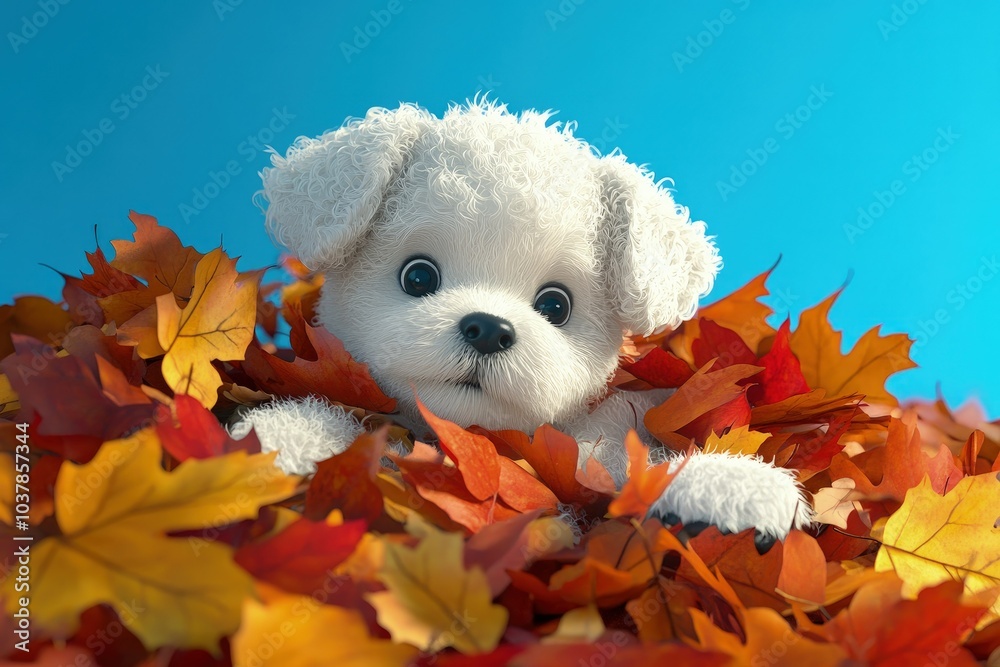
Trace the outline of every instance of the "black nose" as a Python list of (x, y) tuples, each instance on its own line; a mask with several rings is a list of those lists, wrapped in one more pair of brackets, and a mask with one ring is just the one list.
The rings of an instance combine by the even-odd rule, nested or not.
[(516, 341), (516, 335), (513, 325), (505, 319), (485, 313), (477, 312), (464, 316), (459, 323), (459, 329), (464, 340), (481, 354), (486, 355), (502, 351), (512, 347)]

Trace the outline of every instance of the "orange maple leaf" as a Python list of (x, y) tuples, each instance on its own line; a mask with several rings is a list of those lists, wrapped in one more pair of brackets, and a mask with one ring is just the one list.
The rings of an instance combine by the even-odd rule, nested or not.
[(825, 389), (831, 397), (863, 392), (868, 402), (893, 406), (898, 404), (897, 400), (885, 390), (885, 381), (890, 374), (916, 367), (908, 355), (912, 342), (906, 334), (893, 334), (882, 336), (878, 325), (865, 333), (848, 354), (841, 354), (842, 332), (834, 330), (828, 320), (829, 311), (843, 290), (839, 290), (819, 304), (802, 312), (798, 326), (791, 336), (791, 348), (798, 360), (809, 387)]
[(641, 519), (645, 518), (650, 508), (663, 494), (671, 482), (683, 468), (686, 458), (671, 473), (669, 462), (653, 466), (648, 465), (649, 448), (643, 444), (634, 430), (630, 430), (626, 436), (624, 444), (628, 458), (628, 479), (618, 495), (610, 504), (608, 510), (611, 517), (631, 516)]

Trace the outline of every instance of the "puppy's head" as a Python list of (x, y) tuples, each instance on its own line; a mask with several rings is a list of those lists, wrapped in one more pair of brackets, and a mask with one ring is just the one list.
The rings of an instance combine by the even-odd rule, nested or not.
[(568, 419), (602, 393), (615, 367), (623, 330), (642, 333), (676, 325), (695, 313), (698, 297), (710, 290), (720, 262), (701, 222), (695, 222), (648, 173), (617, 154), (602, 157), (543, 113), (509, 114), (503, 106), (484, 101), (450, 109), (441, 120), (410, 104), (394, 110), (378, 109), (316, 139), (301, 138), (263, 174), (269, 233), (311, 267), (328, 276), (319, 308), (320, 322), (335, 334), (411, 418), (416, 416), (414, 393), (437, 415), (465, 425), (531, 430), (543, 423)]

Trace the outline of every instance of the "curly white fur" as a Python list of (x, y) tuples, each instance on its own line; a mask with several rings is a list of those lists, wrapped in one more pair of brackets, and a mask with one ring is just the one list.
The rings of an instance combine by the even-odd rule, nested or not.
[(279, 451), (275, 464), (288, 474), (310, 474), (316, 471), (316, 463), (344, 451), (365, 429), (349, 412), (318, 397), (308, 397), (304, 399), (279, 399), (263, 405), (249, 412), (244, 419), (228, 428), (234, 438), (243, 438), (253, 429), (261, 443), (262, 452)]
[[(583, 455), (598, 457), (621, 484), (625, 474), (622, 439), (630, 426), (648, 438), (641, 420), (646, 409), (665, 394), (614, 394), (590, 415), (586, 406), (602, 394), (615, 367), (623, 330), (644, 333), (675, 325), (695, 314), (699, 297), (709, 291), (721, 261), (701, 222), (693, 221), (649, 171), (631, 164), (617, 151), (605, 157), (573, 135), (574, 126), (550, 123), (550, 113), (529, 111), (516, 116), (494, 102), (477, 101), (450, 108), (441, 119), (406, 103), (395, 110), (377, 109), (315, 139), (301, 138), (262, 173), (270, 234), (327, 277), (317, 316), (371, 372), (384, 391), (398, 401), (404, 421), (420, 424), (413, 391), (435, 414), (463, 425), (531, 430), (545, 422), (562, 424), (583, 443)], [(772, 484), (788, 477), (751, 458), (723, 463), (704, 456), (677, 477), (678, 496), (667, 496), (682, 516), (762, 526), (783, 536), (800, 501), (795, 484)], [(303, 428), (301, 445), (286, 431), (259, 429), (262, 441), (280, 436), (281, 465), (304, 466), (318, 457), (324, 437), (341, 443), (355, 428), (306, 410), (313, 418), (345, 431), (339, 435), (320, 427)], [(457, 322), (474, 311), (506, 319), (516, 330), (516, 344), (501, 353), (483, 356), (463, 340)], [(440, 269), (441, 287), (428, 297), (414, 298), (399, 289), (399, 268), (416, 254), (432, 258)], [(572, 295), (572, 318), (557, 329), (532, 307), (539, 287), (557, 281)], [(773, 493), (733, 503), (756, 475)], [(708, 493), (733, 516), (705, 511)], [(262, 411), (298, 411), (285, 402)], [(696, 481), (714, 474), (713, 483)], [(472, 378), (479, 387), (462, 384)]]

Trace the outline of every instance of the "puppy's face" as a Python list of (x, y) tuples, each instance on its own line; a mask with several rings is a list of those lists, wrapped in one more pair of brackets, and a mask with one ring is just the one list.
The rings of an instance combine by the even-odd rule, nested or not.
[(601, 394), (616, 364), (622, 333), (605, 289), (596, 243), (600, 218), (598, 185), (588, 169), (571, 167), (580, 161), (564, 150), (516, 150), (516, 143), (479, 151), (483, 161), (466, 160), (473, 138), (454, 132), (427, 134), (414, 148), (409, 164), (388, 193), (370, 234), (343, 268), (329, 272), (319, 317), (357, 359), (368, 364), (374, 378), (412, 419), (416, 416), (415, 396), (437, 415), (464, 425), (531, 430), (544, 423), (561, 420), (586, 407), (587, 400)]
[(417, 396), (437, 415), (465, 425), (532, 430), (542, 423), (568, 419), (602, 393), (615, 366), (623, 329), (647, 334), (658, 327), (675, 325), (694, 314), (699, 296), (709, 291), (720, 262), (701, 222), (694, 222), (647, 170), (628, 163), (620, 153), (600, 157), (568, 129), (548, 124), (549, 114), (532, 112), (515, 115), (495, 103), (481, 101), (450, 109), (441, 119), (413, 105), (370, 110), (367, 116), (314, 139), (302, 137), (263, 174), (269, 232), (310, 266), (328, 275), (319, 309), (320, 319), (415, 421)]

